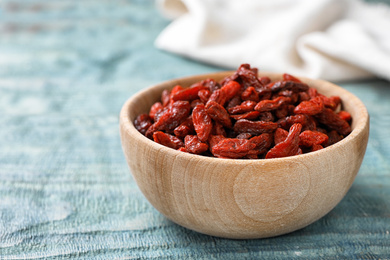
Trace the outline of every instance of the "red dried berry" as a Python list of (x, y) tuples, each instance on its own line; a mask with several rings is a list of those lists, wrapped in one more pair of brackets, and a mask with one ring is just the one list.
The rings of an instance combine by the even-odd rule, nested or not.
[(224, 126), (228, 128), (230, 128), (232, 127), (232, 123), (230, 119), (229, 115), (225, 108), (219, 104), (213, 101), (212, 100), (209, 104), (208, 102), (207, 112), (210, 117), (215, 121), (219, 122)]
[(225, 92), (226, 99), (229, 100), (235, 96), (240, 92), (241, 86), (238, 82), (234, 81), (231, 81), (226, 84), (222, 86), (221, 90), (224, 94)]
[(134, 121), (134, 125), (137, 130), (141, 133), (145, 135), (145, 134), (148, 129), (152, 124), (152, 120), (148, 114), (141, 114), (137, 116), (137, 117)]
[(280, 142), (268, 151), (265, 158), (267, 159), (274, 158), (278, 158), (296, 155), (300, 153), (302, 153), (302, 151), (299, 146), (299, 135), (301, 131), (302, 127), (302, 125), (298, 123), (292, 125), (289, 131), (289, 133), (287, 137), (284, 141)]
[(316, 145), (320, 145), (328, 141), (329, 137), (325, 134), (317, 131), (304, 130), (299, 136), (300, 140), (299, 145), (302, 146), (310, 147)]
[(210, 117), (207, 113), (204, 104), (198, 104), (193, 110), (192, 117), (195, 130), (201, 142), (206, 142), (211, 132), (213, 127), (212, 122)]
[(184, 143), (178, 138), (172, 135), (164, 133), (164, 132), (161, 131), (157, 131), (153, 133), (153, 140), (158, 143), (171, 148), (175, 149), (179, 149), (179, 148), (184, 146)]
[(329, 129), (334, 130), (335, 130), (340, 134), (344, 136), (346, 136), (351, 132), (351, 128), (347, 121), (344, 120), (337, 115), (332, 109), (326, 108), (320, 114), (316, 115), (316, 117), (321, 124), (326, 125)]
[(162, 103), (158, 102), (157, 102), (153, 104), (149, 112), (149, 115), (152, 120), (155, 120), (155, 115), (160, 111), (162, 111), (163, 107)]
[(285, 97), (281, 96), (283, 97), (278, 97), (272, 100), (263, 100), (258, 103), (255, 107), (254, 109), (257, 111), (262, 112), (266, 112), (278, 109), (279, 108), (283, 105), (291, 101), (291, 99), (287, 97)]
[(303, 101), (298, 105), (295, 107), (294, 112), (294, 113), (298, 114), (315, 115), (321, 113), (324, 109), (325, 108), (323, 100), (321, 97), (317, 97), (307, 101)]
[(257, 145), (251, 142), (252, 141), (245, 139), (227, 138), (222, 140), (215, 145), (213, 146), (212, 151), (213, 155), (220, 158), (229, 158), (236, 159), (241, 158), (245, 156), (249, 153), (249, 151), (254, 149)]
[(228, 111), (229, 113), (234, 115), (235, 114), (240, 114), (248, 112), (253, 111), (257, 103), (253, 101), (248, 100), (241, 103), (241, 104), (228, 109)]
[(200, 141), (197, 135), (187, 135), (184, 140), (186, 150), (190, 153), (197, 154), (201, 154), (207, 151), (208, 150), (208, 146), (207, 144)]
[(258, 135), (264, 133), (272, 133), (278, 126), (278, 124), (273, 122), (259, 121), (252, 121), (245, 119), (239, 119), (235, 124), (233, 128), (236, 133), (250, 133), (254, 135)]

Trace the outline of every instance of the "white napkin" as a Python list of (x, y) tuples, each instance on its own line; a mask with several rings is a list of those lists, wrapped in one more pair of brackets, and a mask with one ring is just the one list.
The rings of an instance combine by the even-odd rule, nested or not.
[(286, 72), (298, 76), (304, 76), (334, 81), (358, 79), (376, 76), (390, 80), (390, 7), (384, 4), (370, 4), (356, 0), (254, 0), (157, 0), (158, 6), (162, 13), (173, 21), (157, 38), (155, 44), (158, 48), (197, 60), (235, 70), (242, 63), (248, 63), (262, 71)]

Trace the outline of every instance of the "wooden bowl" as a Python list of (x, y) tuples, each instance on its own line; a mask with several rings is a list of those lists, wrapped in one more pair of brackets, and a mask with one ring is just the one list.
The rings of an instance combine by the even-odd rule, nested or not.
[[(364, 105), (357, 97), (340, 87), (325, 81), (299, 78), (321, 93), (328, 96), (337, 95), (342, 99), (343, 109), (351, 113), (353, 120), (351, 133), (340, 142), (318, 151), (296, 156), (274, 159), (251, 160), (247, 159), (220, 159), (181, 152), (161, 145), (150, 140), (137, 131), (133, 124), (134, 119), (141, 113), (148, 112), (152, 104), (158, 100), (164, 89), (169, 89), (178, 84), (186, 87), (205, 78), (221, 79), (234, 72), (224, 72), (177, 79), (155, 85), (136, 94), (125, 103), (120, 114), (120, 131), (123, 150), (132, 174), (144, 195), (157, 210), (174, 222), (189, 229), (206, 234), (221, 237), (238, 239), (259, 238), (275, 236), (298, 230), (321, 218), (336, 206), (345, 195), (354, 180), (362, 162), (368, 140), (369, 128), (369, 115)], [(269, 76), (272, 80), (281, 79), (282, 74), (260, 73), (259, 76)]]

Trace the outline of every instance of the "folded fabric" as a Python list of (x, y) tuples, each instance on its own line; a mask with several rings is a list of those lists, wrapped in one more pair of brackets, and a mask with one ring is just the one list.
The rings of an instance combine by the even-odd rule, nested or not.
[(162, 14), (173, 20), (168, 27), (163, 30), (154, 43), (158, 48), (204, 62), (230, 69), (235, 69), (242, 63), (248, 63), (262, 71), (286, 72), (291, 74), (335, 81), (358, 79), (378, 76), (390, 80), (390, 7), (382, 3), (371, 4), (357, 0), (275, 0), (271, 1), (261, 0), (161, 0), (157, 2)]

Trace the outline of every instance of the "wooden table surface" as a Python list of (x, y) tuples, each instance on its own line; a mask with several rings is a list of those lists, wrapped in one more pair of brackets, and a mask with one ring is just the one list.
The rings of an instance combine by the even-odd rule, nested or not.
[(152, 84), (173, 78), (224, 70), (157, 50), (153, 44), (154, 39), (169, 22), (161, 17), (152, 0), (111, 1), (107, 0), (61, 1), (27, 0), (2, 0), (0, 7), (0, 259), (71, 258), (120, 259), (155, 258), (225, 259), (256, 258), (289, 259), (295, 258), (390, 259), (390, 82), (379, 79), (339, 83), (358, 97), (366, 104), (371, 117), (371, 131), (366, 155), (358, 175), (350, 191), (337, 207), (324, 217), (310, 226), (290, 234), (269, 239), (249, 240), (228, 240), (199, 234), (172, 223), (155, 210), (142, 195), (130, 173), (121, 150), (118, 121), (121, 106), (131, 95)]

